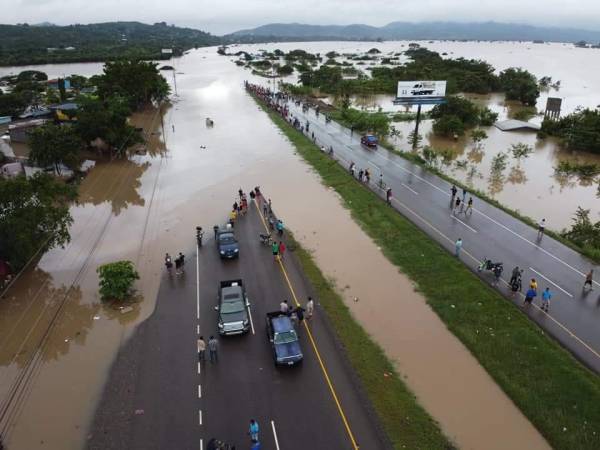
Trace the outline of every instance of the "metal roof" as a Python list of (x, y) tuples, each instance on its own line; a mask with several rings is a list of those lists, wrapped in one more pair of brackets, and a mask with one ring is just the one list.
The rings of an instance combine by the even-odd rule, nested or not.
[(541, 129), (541, 126), (537, 124), (519, 120), (513, 119), (508, 119), (510, 120), (501, 121), (494, 123), (495, 126), (502, 131), (528, 130), (537, 131)]

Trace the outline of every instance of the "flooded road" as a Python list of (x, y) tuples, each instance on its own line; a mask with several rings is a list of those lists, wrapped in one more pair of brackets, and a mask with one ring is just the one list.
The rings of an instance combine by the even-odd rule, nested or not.
[[(479, 149), (474, 150), (474, 145), (468, 136), (457, 140), (437, 138), (432, 132), (432, 121), (424, 120), (419, 128), (425, 145), (430, 145), (440, 152), (438, 168), (442, 171), (472, 188), (484, 192), (505, 205), (537, 220), (546, 218), (549, 227), (559, 231), (571, 225), (573, 216), (578, 206), (591, 210), (593, 221), (600, 220), (600, 182), (557, 175), (554, 169), (560, 161), (600, 164), (600, 155), (564, 150), (554, 139), (538, 140), (535, 132), (503, 132), (494, 127), (482, 127), (488, 135)], [(579, 107), (596, 108), (600, 103), (600, 50), (576, 48), (571, 44), (552, 43), (536, 44), (529, 42), (470, 42), (416, 41), (423, 47), (438, 52), (447, 58), (468, 58), (484, 60), (500, 71), (510, 67), (523, 67), (538, 77), (550, 76), (554, 82), (560, 81), (560, 88), (542, 90), (535, 109), (544, 112), (548, 96), (562, 98), (562, 116), (573, 112)], [(392, 42), (328, 42), (257, 44), (232, 47), (231, 52), (243, 50), (256, 54), (260, 49), (289, 51), (298, 48), (323, 55), (332, 50), (342, 55), (364, 53), (374, 47), (380, 50), (382, 57), (407, 50), (409, 41)], [(488, 107), (499, 114), (498, 120), (512, 118), (521, 108), (514, 102), (505, 102), (503, 94), (479, 95), (467, 95), (480, 105)], [(368, 95), (353, 98), (355, 107), (372, 111), (396, 112), (417, 111), (392, 104), (394, 95)], [(499, 175), (491, 173), (492, 160), (497, 154), (509, 152), (511, 144), (524, 143), (532, 146), (534, 153), (519, 162), (509, 155), (507, 168)], [(397, 149), (406, 151), (411, 148), (407, 142), (409, 134), (414, 130), (414, 122), (392, 122), (393, 126), (401, 133), (401, 137), (390, 139)], [(341, 56), (335, 59), (339, 62), (351, 62), (356, 68), (368, 73), (368, 68), (380, 62), (368, 61), (354, 61)], [(291, 83), (298, 78), (295, 74), (283, 79)], [(530, 121), (541, 124), (542, 116), (535, 116)], [(336, 99), (330, 97), (325, 100), (331, 103)], [(400, 62), (407, 58), (402, 54)], [(562, 208), (554, 207), (558, 203)]]
[[(152, 313), (158, 286), (163, 278), (163, 255), (181, 251), (192, 258), (195, 244), (194, 227), (199, 225), (208, 230), (215, 224), (223, 223), (239, 187), (247, 190), (259, 184), (272, 200), (277, 213), (312, 252), (326, 276), (334, 279), (355, 316), (387, 352), (423, 404), (461, 448), (547, 448), (547, 444), (460, 343), (454, 338), (411, 285), (354, 223), (333, 192), (325, 188), (269, 120), (243, 91), (242, 80), (249, 75), (211, 49), (200, 49), (175, 62), (178, 92), (171, 105), (136, 113), (134, 122), (148, 131), (148, 153), (127, 160), (99, 164), (81, 184), (79, 202), (71, 208), (75, 222), (71, 228), (72, 242), (63, 249), (54, 249), (42, 257), (36, 269), (26, 271), (0, 304), (0, 399), (12, 401), (8, 420), (2, 423), (10, 449), (79, 449), (85, 446), (87, 430), (114, 357), (135, 326)], [(125, 310), (99, 302), (96, 266), (119, 259), (132, 259), (141, 275), (135, 300)], [(205, 128), (205, 117), (213, 118), (215, 127)]]

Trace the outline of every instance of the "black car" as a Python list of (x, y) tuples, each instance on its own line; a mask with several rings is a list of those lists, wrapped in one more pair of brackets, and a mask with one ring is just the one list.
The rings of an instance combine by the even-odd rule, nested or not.
[(217, 237), (217, 247), (220, 257), (230, 259), (237, 258), (239, 255), (239, 247), (238, 242), (232, 230), (226, 229), (218, 232)]
[(267, 336), (271, 344), (273, 353), (274, 361), (276, 365), (285, 365), (289, 366), (299, 364), (303, 359), (303, 354), (300, 346), (299, 339), (293, 324), (289, 316), (278, 311), (267, 313)]

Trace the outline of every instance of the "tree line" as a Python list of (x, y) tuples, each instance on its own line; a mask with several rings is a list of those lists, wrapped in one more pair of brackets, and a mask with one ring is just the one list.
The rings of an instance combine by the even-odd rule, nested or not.
[[(92, 96), (80, 95), (73, 99), (78, 105), (76, 120), (66, 123), (50, 122), (35, 129), (30, 136), (30, 161), (44, 168), (52, 167), (59, 173), (62, 165), (76, 170), (81, 159), (81, 152), (99, 138), (104, 142), (111, 157), (123, 157), (131, 145), (144, 141), (141, 131), (128, 124), (128, 118), (132, 112), (149, 102), (159, 102), (165, 100), (169, 93), (169, 86), (157, 69), (157, 64), (140, 61), (120, 61), (106, 63), (102, 74), (86, 81), (97, 86), (97, 94)], [(39, 173), (32, 177), (0, 178), (0, 259), (7, 261), (14, 272), (23, 267), (30, 258), (58, 245), (63, 245), (69, 241), (68, 227), (73, 222), (69, 210), (70, 202), (76, 198), (76, 188), (46, 173)]]

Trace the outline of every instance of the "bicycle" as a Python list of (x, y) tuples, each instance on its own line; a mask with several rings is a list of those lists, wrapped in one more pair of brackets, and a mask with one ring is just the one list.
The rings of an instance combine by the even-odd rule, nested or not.
[(383, 180), (383, 178), (380, 178), (377, 184), (378, 187), (382, 190), (386, 191), (387, 189), (387, 185)]

